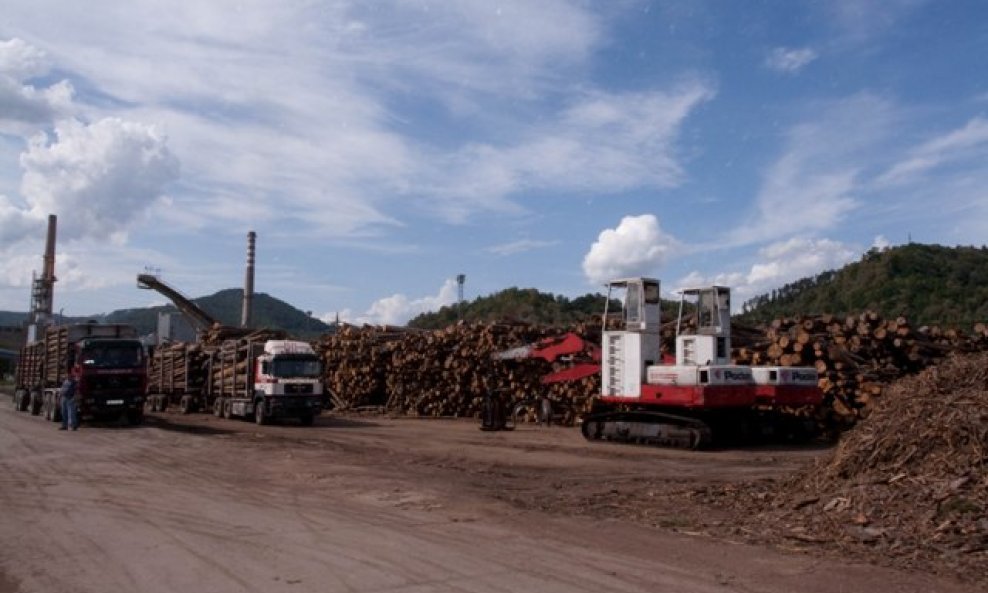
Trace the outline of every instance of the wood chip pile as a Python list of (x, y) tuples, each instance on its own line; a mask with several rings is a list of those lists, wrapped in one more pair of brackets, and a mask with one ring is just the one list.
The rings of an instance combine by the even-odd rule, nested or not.
[[(334, 407), (340, 411), (374, 407), (393, 413), (421, 416), (474, 416), (479, 413), (484, 395), (497, 392), (506, 401), (512, 402), (544, 394), (568, 404), (585, 394), (587, 387), (584, 382), (550, 388), (540, 383), (541, 378), (553, 370), (552, 365), (540, 359), (494, 360), (494, 354), (561, 333), (559, 329), (525, 324), (494, 323), (460, 323), (438, 331), (421, 331), (389, 327), (345, 326), (337, 334), (324, 337), (316, 346), (326, 364), (326, 383)], [(577, 327), (580, 332), (587, 333), (586, 327)]]
[(718, 504), (732, 507), (740, 518), (734, 529), (767, 540), (778, 537), (779, 525), (789, 541), (835, 548), (867, 560), (935, 571), (988, 584), (988, 353), (953, 354), (941, 363), (893, 384), (870, 416), (845, 435), (835, 453), (780, 485), (732, 488), (699, 495), (713, 497)]

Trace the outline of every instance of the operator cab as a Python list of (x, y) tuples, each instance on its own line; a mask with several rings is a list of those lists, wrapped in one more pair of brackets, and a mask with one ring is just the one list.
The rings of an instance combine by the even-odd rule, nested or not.
[(621, 313), (623, 330), (630, 332), (655, 333), (659, 331), (661, 323), (660, 314), (660, 292), (658, 280), (649, 278), (632, 278), (615, 280), (608, 283), (608, 291), (604, 315), (605, 322), (608, 317), (612, 297), (618, 298), (623, 295)]
[[(684, 289), (681, 294), (676, 334), (676, 366), (729, 365), (731, 348), (730, 339), (730, 288), (721, 286)], [(689, 324), (690, 318), (695, 316), (695, 325)]]

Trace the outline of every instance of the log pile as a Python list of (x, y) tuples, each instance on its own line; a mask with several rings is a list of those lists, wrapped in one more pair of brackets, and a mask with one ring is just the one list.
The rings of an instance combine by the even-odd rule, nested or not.
[(148, 366), (148, 393), (169, 394), (187, 394), (196, 395), (201, 394), (206, 384), (208, 353), (201, 344), (175, 343), (156, 348), (150, 358)]
[(970, 335), (954, 329), (946, 330), (933, 326), (913, 328), (905, 317), (886, 319), (871, 310), (857, 315), (839, 316), (825, 315), (776, 319), (761, 332), (761, 336), (747, 328), (734, 330), (734, 359), (739, 364), (751, 365), (808, 366), (815, 367), (820, 377), (820, 385), (824, 393), (828, 423), (847, 426), (868, 415), (887, 384), (903, 376), (915, 373), (936, 363), (952, 352), (973, 352), (988, 349), (988, 332), (984, 324), (978, 324)]
[(287, 334), (279, 330), (260, 329), (254, 330), (235, 328), (214, 328), (203, 340), (210, 353), (209, 378), (211, 393), (216, 394), (232, 395), (236, 393), (246, 393), (249, 387), (253, 386), (251, 369), (249, 367), (252, 351), (256, 355), (266, 341), (285, 339)]
[(494, 323), (460, 323), (439, 331), (420, 331), (388, 327), (346, 326), (337, 334), (325, 337), (315, 346), (325, 363), (326, 385), (335, 408), (343, 411), (375, 406), (393, 413), (420, 416), (474, 416), (478, 414), (484, 395), (497, 392), (508, 403), (551, 392), (550, 396), (568, 403), (584, 393), (581, 386), (562, 387), (551, 390), (540, 384), (541, 377), (552, 371), (552, 365), (540, 359), (494, 360), (494, 354), (559, 333), (556, 329), (526, 324)]

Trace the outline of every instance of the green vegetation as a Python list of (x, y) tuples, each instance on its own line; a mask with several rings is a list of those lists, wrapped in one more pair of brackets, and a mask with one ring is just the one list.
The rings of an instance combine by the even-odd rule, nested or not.
[(861, 260), (836, 271), (830, 271), (789, 284), (746, 302), (740, 320), (747, 323), (766, 322), (774, 318), (799, 314), (850, 314), (873, 310), (887, 317), (903, 315), (916, 325), (930, 324), (967, 329), (975, 323), (988, 320), (988, 247), (945, 247), (937, 245), (910, 244), (881, 251), (873, 249), (865, 254)]
[[(442, 307), (439, 311), (420, 315), (410, 321), (408, 326), (423, 329), (436, 329), (448, 326), (462, 319), (469, 322), (515, 321), (544, 324), (557, 324), (562, 325), (584, 321), (603, 312), (605, 297), (599, 294), (588, 294), (571, 300), (563, 296), (556, 296), (533, 289), (510, 288), (484, 297), (480, 297), (470, 302), (464, 302), (460, 308), (455, 305)], [(620, 304), (612, 301), (612, 310), (620, 310)]]

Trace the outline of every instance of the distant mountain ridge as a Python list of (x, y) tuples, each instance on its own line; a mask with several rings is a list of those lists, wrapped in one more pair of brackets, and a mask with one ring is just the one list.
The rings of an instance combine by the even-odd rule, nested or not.
[[(264, 293), (255, 293), (253, 299), (252, 326), (283, 330), (296, 337), (313, 337), (330, 331), (330, 326), (281, 300)], [(172, 304), (160, 306), (118, 310), (111, 313), (59, 319), (59, 323), (76, 323), (91, 320), (107, 323), (125, 323), (135, 326), (140, 334), (147, 334), (156, 330), (159, 313), (178, 311)], [(224, 325), (239, 326), (241, 318), (243, 289), (226, 289), (209, 296), (191, 299), (194, 303)], [(24, 323), (27, 318), (27, 313), (0, 311), (0, 326), (15, 326)]]

